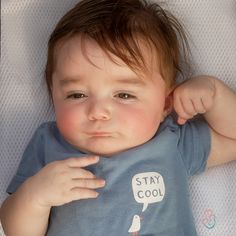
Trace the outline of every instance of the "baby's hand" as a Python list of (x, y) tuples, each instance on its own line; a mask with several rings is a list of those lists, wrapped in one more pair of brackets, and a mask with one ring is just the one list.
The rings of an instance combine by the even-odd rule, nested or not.
[(178, 115), (178, 123), (183, 124), (189, 119), (198, 114), (204, 114), (212, 108), (214, 102), (215, 90), (214, 80), (212, 77), (204, 76), (200, 76), (188, 80), (178, 86), (174, 91), (174, 108)]
[(28, 189), (30, 189), (30, 195), (38, 205), (47, 207), (58, 206), (76, 200), (92, 198), (96, 198), (98, 194), (94, 189), (100, 188), (105, 185), (105, 181), (101, 179), (96, 178), (92, 173), (82, 168), (96, 163), (99, 161), (99, 158), (94, 156), (88, 156), (90, 157), (76, 158), (70, 158), (66, 160), (57, 161), (50, 163), (40, 170), (37, 174), (32, 177), (28, 179)]

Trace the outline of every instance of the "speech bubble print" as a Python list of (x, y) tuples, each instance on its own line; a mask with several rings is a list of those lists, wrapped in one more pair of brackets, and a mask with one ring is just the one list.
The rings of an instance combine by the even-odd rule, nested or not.
[(140, 173), (133, 176), (132, 181), (132, 187), (135, 200), (139, 203), (143, 203), (143, 207), (142, 212), (144, 212), (147, 208), (149, 204), (162, 201), (164, 197), (165, 193), (165, 187), (163, 178), (160, 173), (154, 172), (147, 172), (143, 173)]

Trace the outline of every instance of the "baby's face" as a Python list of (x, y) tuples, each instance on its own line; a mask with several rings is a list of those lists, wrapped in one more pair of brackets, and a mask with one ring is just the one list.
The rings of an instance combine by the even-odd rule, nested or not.
[(112, 62), (109, 58), (94, 41), (88, 40), (85, 45), (87, 57), (82, 53), (80, 39), (78, 36), (69, 40), (56, 50), (56, 64), (53, 76), (53, 86), (52, 91), (57, 124), (60, 131), (63, 136), (68, 142), (82, 151), (95, 154), (107, 156), (120, 152), (145, 143), (153, 137), (163, 119), (165, 103), (165, 99), (168, 94), (164, 81), (158, 71), (153, 71), (149, 77), (143, 75), (141, 78), (119, 59), (114, 57), (119, 64)]

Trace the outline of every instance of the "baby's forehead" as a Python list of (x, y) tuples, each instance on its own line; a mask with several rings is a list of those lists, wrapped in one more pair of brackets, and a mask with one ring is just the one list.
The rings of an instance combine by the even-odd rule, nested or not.
[[(114, 63), (123, 67), (126, 66), (131, 67), (127, 63), (122, 60), (119, 56), (109, 51), (109, 49), (103, 46), (98, 44), (95, 40), (89, 37), (78, 35), (70, 38), (65, 39), (58, 43), (56, 47), (55, 46), (54, 57), (56, 64), (65, 65), (65, 60), (73, 62), (84, 60), (88, 61), (92, 64), (99, 67), (105, 63), (108, 64), (112, 64)], [(143, 58), (139, 61), (140, 65), (143, 64), (143, 68), (137, 65), (135, 68), (135, 72), (141, 73), (141, 75), (148, 72), (149, 73), (154, 70), (159, 70), (159, 56), (158, 54), (152, 45), (145, 43), (141, 38), (136, 40), (139, 47), (139, 51), (142, 55)], [(127, 58), (131, 57), (129, 56), (127, 51)], [(134, 68), (130, 68), (133, 70)]]
[(94, 66), (100, 68), (104, 67), (106, 64), (109, 68), (109, 64), (113, 64), (115, 62), (117, 65), (124, 66), (126, 65), (122, 60), (113, 54), (110, 53), (101, 48), (96, 41), (89, 38), (83, 40), (78, 36), (65, 40), (58, 45), (55, 50), (55, 57), (56, 65), (60, 67), (62, 66), (65, 67), (72, 64), (78, 64), (78, 66), (82, 64), (87, 64), (89, 63)]

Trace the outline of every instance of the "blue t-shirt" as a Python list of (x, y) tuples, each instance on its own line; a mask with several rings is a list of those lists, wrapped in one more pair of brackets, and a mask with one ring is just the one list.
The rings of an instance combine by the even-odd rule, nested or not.
[[(47, 236), (102, 236), (106, 235), (121, 236), (137, 235), (142, 236), (195, 236), (196, 232), (189, 200), (188, 178), (192, 175), (202, 172), (205, 168), (210, 148), (210, 134), (208, 124), (201, 120), (191, 120), (181, 127), (174, 122), (172, 117), (168, 117), (162, 124), (153, 138), (144, 144), (112, 156), (108, 158), (100, 157), (99, 163), (86, 168), (97, 176), (106, 180), (106, 186), (98, 191), (100, 193), (98, 199), (79, 200), (57, 207), (52, 208), (49, 221)], [(41, 125), (36, 132), (25, 151), (17, 172), (7, 189), (8, 193), (13, 193), (29, 177), (35, 174), (44, 166), (52, 161), (65, 159), (69, 157), (80, 157), (86, 155), (73, 147), (63, 139), (58, 130), (55, 122), (49, 122)]]

